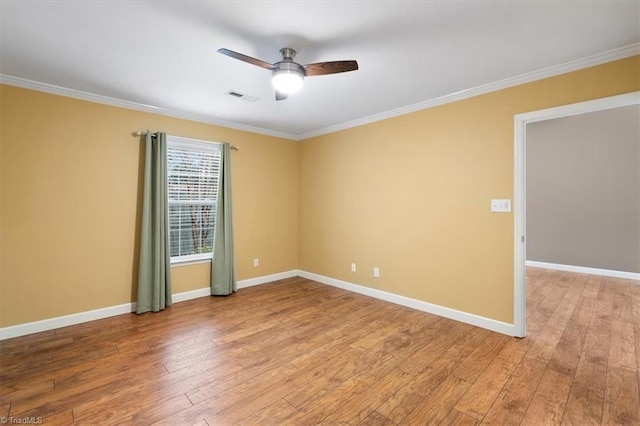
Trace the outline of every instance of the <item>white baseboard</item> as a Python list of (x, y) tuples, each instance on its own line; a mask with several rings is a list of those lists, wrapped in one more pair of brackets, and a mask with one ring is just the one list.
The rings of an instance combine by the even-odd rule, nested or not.
[(178, 293), (172, 295), (172, 303), (178, 303), (194, 299), (211, 295), (211, 287), (206, 287), (190, 291)]
[[(128, 313), (135, 312), (136, 308), (136, 303), (130, 303), (67, 315), (53, 318), (6, 327), (0, 328), (0, 340), (4, 340), (73, 325)], [(262, 284), (278, 280), (297, 276), (297, 270), (292, 270), (284, 272), (245, 280), (238, 281), (237, 285), (239, 289)], [(172, 302), (177, 303), (201, 297), (210, 296), (210, 287), (178, 293), (172, 295)]]
[(255, 278), (243, 280), (237, 282), (237, 288), (240, 289), (272, 282), (277, 281), (283, 279), (290, 278), (298, 276), (298, 270), (291, 270), (283, 272)]
[(32, 322), (6, 327), (0, 328), (0, 340), (3, 340), (69, 326), (77, 324), (101, 319), (114, 316), (135, 312), (136, 308), (136, 303), (128, 303), (94, 310)]
[[(513, 325), (484, 317), (394, 294), (299, 270), (292, 270), (285, 272), (238, 281), (237, 285), (240, 289), (298, 276), (343, 289), (440, 316), (512, 336), (516, 333)], [(0, 328), (0, 340), (8, 339), (82, 323), (128, 313), (135, 312), (136, 306), (135, 302), (83, 312), (49, 319)], [(210, 287), (178, 293), (172, 295), (173, 304), (210, 295)]]
[(618, 278), (634, 280), (640, 281), (640, 273), (636, 273), (623, 271), (610, 270), (579, 266), (568, 265), (551, 263), (534, 261), (527, 260), (524, 264), (528, 267), (532, 267), (579, 273), (585, 274), (596, 275)]
[(514, 325), (445, 307), (379, 290), (366, 287), (335, 279), (304, 271), (298, 270), (298, 276), (343, 289), (411, 308), (432, 314), (469, 324), (511, 336), (516, 336)]
[[(249, 287), (268, 283), (279, 280), (298, 276), (297, 275), (298, 270), (293, 270), (284, 272), (243, 280), (237, 281), (237, 288), (240, 289)], [(174, 294), (172, 297), (172, 302), (177, 303), (193, 299), (212, 295), (210, 287), (206, 287), (190, 291)]]

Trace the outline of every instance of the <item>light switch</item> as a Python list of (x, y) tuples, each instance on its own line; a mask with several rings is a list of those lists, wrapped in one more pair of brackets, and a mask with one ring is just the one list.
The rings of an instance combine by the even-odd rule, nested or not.
[(509, 199), (492, 199), (491, 202), (491, 211), (494, 212), (511, 212), (511, 200)]

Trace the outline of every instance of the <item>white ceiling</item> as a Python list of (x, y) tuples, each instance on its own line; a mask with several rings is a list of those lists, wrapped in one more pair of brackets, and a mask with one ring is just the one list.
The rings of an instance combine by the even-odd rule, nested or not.
[[(344, 127), (451, 94), (631, 45), (640, 43), (640, 1), (180, 1), (99, 1), (95, 0), (57, 1), (0, 1), (1, 15), (0, 73), (7, 76), (151, 106), (193, 117), (296, 139)], [(285, 46), (298, 50), (298, 63), (357, 59), (360, 69), (354, 72), (306, 78), (303, 90), (284, 101), (275, 102), (268, 71), (216, 53), (220, 46), (271, 62), (279, 61), (278, 49)], [(254, 103), (224, 94), (230, 89), (260, 98)]]

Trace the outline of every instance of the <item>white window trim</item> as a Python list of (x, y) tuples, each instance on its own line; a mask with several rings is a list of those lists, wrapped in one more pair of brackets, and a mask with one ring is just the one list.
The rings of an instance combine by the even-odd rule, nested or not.
[[(209, 152), (220, 153), (222, 143), (167, 135), (167, 147), (179, 148)], [(203, 254), (198, 254), (179, 256), (174, 256), (170, 258), (170, 262), (171, 266), (184, 266), (194, 264), (211, 262), (213, 258), (213, 253), (201, 253)]]
[(221, 150), (221, 143), (180, 137), (167, 135), (167, 147), (174, 147), (186, 149), (206, 151), (219, 153)]
[(197, 254), (171, 257), (170, 262), (172, 266), (177, 265), (195, 264), (200, 263), (211, 262), (213, 258), (213, 253), (204, 253), (202, 254)]

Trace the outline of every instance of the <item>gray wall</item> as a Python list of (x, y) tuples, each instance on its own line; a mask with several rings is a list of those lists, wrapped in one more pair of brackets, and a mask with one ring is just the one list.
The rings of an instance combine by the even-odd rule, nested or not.
[(534, 123), (527, 126), (527, 144), (526, 151), (527, 171), (526, 180), (527, 260), (640, 273), (640, 106), (625, 107)]

